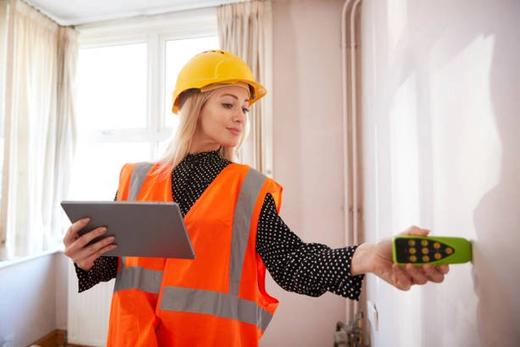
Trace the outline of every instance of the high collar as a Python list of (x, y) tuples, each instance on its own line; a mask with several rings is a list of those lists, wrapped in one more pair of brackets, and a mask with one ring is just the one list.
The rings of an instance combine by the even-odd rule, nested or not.
[(214, 151), (201, 152), (195, 153), (191, 153), (189, 154), (184, 158), (182, 162), (184, 162), (196, 165), (200, 165), (212, 162), (223, 160), (224, 159), (220, 156), (219, 149)]

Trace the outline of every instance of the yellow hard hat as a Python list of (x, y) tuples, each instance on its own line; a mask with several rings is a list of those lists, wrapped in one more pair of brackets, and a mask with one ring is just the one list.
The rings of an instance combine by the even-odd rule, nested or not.
[(178, 76), (175, 89), (173, 95), (173, 103), (172, 112), (177, 113), (180, 108), (181, 94), (186, 91), (193, 89), (200, 90), (212, 84), (229, 84), (241, 82), (248, 84), (250, 91), (249, 105), (251, 105), (266, 94), (266, 90), (260, 83), (256, 82), (250, 69), (244, 61), (235, 55), (229, 52), (221, 50), (210, 50), (198, 54), (191, 59), (181, 70)]

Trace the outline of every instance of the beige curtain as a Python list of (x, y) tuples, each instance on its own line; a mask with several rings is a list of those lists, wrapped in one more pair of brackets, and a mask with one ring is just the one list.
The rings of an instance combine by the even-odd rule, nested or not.
[(0, 216), (0, 234), (5, 241), (5, 249), (10, 257), (31, 255), (58, 245), (61, 239), (63, 218), (58, 202), (65, 196), (70, 175), (71, 161), (75, 146), (75, 132), (73, 99), (74, 91), (73, 85), (78, 48), (75, 29), (60, 27), (54, 22), (20, 0), (2, 1), (7, 4), (7, 18), (1, 18), (2, 22), (7, 21), (7, 42), (5, 52), (5, 70), (3, 114), (4, 118), (3, 134), (4, 138)]
[(267, 95), (253, 106), (250, 116), (250, 133), (239, 154), (240, 161), (248, 164), (268, 175), (273, 176), (272, 143), (272, 50), (272, 10), (270, 1), (250, 1), (219, 6), (217, 10), (220, 47), (237, 55), (246, 61), (251, 68), (254, 75), (267, 89)]
[[(5, 124), (4, 126), (5, 114), (4, 110), (5, 96), (5, 81), (6, 59), (8, 14), (9, 8), (6, 0), (0, 0), (0, 208), (3, 194), (2, 189), (4, 156), (4, 132)], [(5, 231), (0, 225), (0, 261), (5, 258)], [(0, 211), (0, 224), (2, 224), (3, 217)]]

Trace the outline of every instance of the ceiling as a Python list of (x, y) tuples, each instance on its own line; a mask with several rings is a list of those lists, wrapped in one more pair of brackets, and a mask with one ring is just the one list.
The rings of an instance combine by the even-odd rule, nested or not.
[(238, 2), (241, 0), (24, 0), (28, 3), (35, 7), (61, 25), (76, 25), (130, 17), (152, 15), (198, 8), (210, 7), (228, 3)]

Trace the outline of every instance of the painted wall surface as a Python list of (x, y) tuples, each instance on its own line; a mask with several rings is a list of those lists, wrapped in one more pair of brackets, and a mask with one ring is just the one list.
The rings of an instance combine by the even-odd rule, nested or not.
[(73, 263), (66, 257), (66, 272), (68, 272), (69, 284), (68, 282), (67, 328), (68, 342), (72, 344), (91, 346), (106, 346), (110, 308), (115, 280), (99, 283), (88, 290), (80, 293), (78, 291), (78, 282), (76, 272)]
[(373, 346), (520, 346), (520, 299), (517, 294), (520, 278), (518, 248), (520, 241), (520, 89), (520, 23), (520, 2), (515, 0), (472, 0), (444, 1), (412, 0), (363, 0), (363, 80), (365, 196), (365, 228), (370, 241), (395, 234), (414, 224), (431, 229), (434, 235), (461, 236), (474, 240), (474, 263), (453, 266), (443, 285), (430, 284), (401, 293), (369, 275), (367, 299), (377, 307), (379, 323), (377, 327), (374, 311), (369, 310)]
[[(284, 186), (284, 192), (281, 215), (288, 226), (306, 242), (320, 242), (336, 248), (344, 247), (343, 188), (342, 139), (341, 124), (341, 69), (340, 24), (343, 1), (322, 1), (304, 0), (280, 1), (274, 0), (273, 5), (274, 65), (273, 89), (274, 115), (274, 178)], [(317, 298), (286, 292), (270, 279), (268, 286), (269, 292), (280, 300), (280, 307), (261, 341), (261, 346), (332, 346), (336, 322), (345, 318), (345, 299), (329, 293)]]
[(68, 299), (67, 301), (68, 284), (67, 267), (70, 261), (61, 251), (55, 255), (55, 265), (56, 287), (55, 295), (56, 297), (56, 329), (67, 330), (67, 314)]
[(11, 264), (5, 263), (0, 263), (0, 346), (26, 346), (49, 333), (57, 328), (64, 329), (66, 325), (66, 273), (61, 271), (64, 256), (60, 253), (54, 253)]

